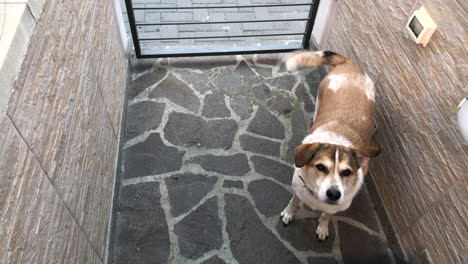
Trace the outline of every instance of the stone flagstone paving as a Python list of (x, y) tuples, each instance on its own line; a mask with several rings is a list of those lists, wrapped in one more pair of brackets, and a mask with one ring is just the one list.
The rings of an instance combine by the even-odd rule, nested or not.
[(388, 244), (366, 189), (361, 190), (349, 210), (332, 217), (329, 240), (321, 242), (316, 238), (315, 230), (320, 213), (302, 206), (293, 222), (284, 228), (278, 216), (291, 197), (290, 184), (293, 170), (294, 148), (299, 144), (310, 126), (318, 84), (326, 72), (323, 68), (300, 74), (287, 73), (275, 55), (240, 56), (143, 61), (135, 65), (127, 86), (127, 105), (121, 159), (121, 173), (114, 210), (114, 223), (110, 255), (110, 263), (286, 263), (393, 263)]

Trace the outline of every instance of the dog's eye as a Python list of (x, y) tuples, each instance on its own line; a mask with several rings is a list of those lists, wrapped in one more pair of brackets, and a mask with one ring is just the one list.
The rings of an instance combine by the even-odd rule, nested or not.
[(326, 168), (323, 164), (317, 164), (316, 167), (319, 171), (326, 172), (327, 169)]
[(351, 170), (347, 169), (343, 170), (340, 174), (341, 176), (346, 177), (351, 175), (352, 174)]

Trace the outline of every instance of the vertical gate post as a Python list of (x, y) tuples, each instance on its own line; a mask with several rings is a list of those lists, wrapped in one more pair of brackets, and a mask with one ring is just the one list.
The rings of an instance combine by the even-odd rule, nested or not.
[(126, 7), (129, 20), (129, 23), (132, 36), (133, 43), (134, 45), (137, 58), (141, 57), (141, 51), (138, 34), (137, 30), (136, 25), (133, 7), (132, 2), (132, 0), (125, 0)]
[(317, 13), (318, 8), (320, 3), (320, 0), (312, 0), (312, 5), (309, 12), (308, 19), (307, 24), (306, 22), (305, 34), (303, 40), (302, 45), (304, 49), (309, 49), (310, 47), (310, 40), (315, 21)]

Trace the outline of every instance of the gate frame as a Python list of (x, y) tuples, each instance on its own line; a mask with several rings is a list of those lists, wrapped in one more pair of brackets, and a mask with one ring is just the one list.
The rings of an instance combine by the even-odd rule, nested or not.
[[(320, 2), (320, 0), (314, 0), (310, 3), (282, 4), (266, 4), (233, 6), (206, 6), (184, 7), (142, 7), (134, 8), (131, 0), (125, 0), (126, 7), (128, 16), (135, 53), (137, 58), (152, 58), (175, 57), (206, 56), (213, 56), (247, 54), (273, 53), (288, 52), (301, 49), (309, 49), (311, 36)], [(154, 10), (177, 9), (209, 9), (232, 8), (280, 7), (283, 6), (306, 6), (310, 6), (308, 18), (268, 20), (253, 20), (193, 22), (143, 23), (136, 24), (134, 10)], [(233, 36), (216, 36), (192, 37), (154, 38), (139, 39), (137, 26), (185, 25), (196, 24), (219, 24), (244, 23), (287, 22), (285, 21), (307, 21), (304, 32), (277, 34), (243, 35)], [(275, 45), (255, 46), (243, 46), (215, 48), (182, 48), (162, 50), (141, 50), (140, 41), (151, 40), (186, 39), (205, 39), (226, 38), (224, 39), (244, 37), (281, 36), (291, 36), (293, 35), (303, 35), (302, 44), (296, 44)]]

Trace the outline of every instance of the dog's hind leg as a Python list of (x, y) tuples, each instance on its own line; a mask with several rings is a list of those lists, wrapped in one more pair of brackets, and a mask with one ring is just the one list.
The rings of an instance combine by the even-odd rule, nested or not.
[(324, 240), (328, 238), (329, 233), (329, 229), (328, 225), (331, 217), (332, 216), (331, 214), (323, 213), (322, 212), (321, 218), (320, 216), (318, 227), (317, 225), (316, 233), (319, 240)]
[(281, 212), (280, 218), (282, 221), (284, 226), (285, 225), (286, 225), (292, 221), (294, 215), (299, 208), (299, 198), (297, 198), (294, 194), (286, 208)]

